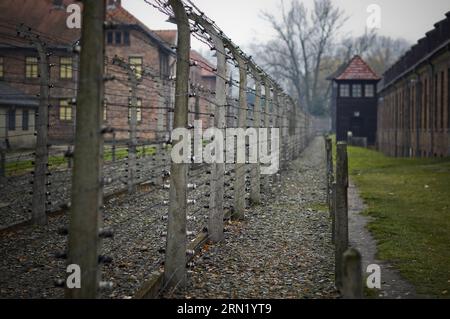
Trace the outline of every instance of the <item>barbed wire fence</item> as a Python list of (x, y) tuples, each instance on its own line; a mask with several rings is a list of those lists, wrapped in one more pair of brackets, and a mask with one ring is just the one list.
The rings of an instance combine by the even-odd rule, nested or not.
[[(73, 72), (79, 74), (62, 87), (54, 81), (52, 68), (60, 68), (59, 61), (53, 57), (52, 47), (61, 41), (18, 23), (1, 25), (8, 30), (21, 30), (15, 37), (8, 31), (1, 36), (19, 47), (32, 43), (39, 56), (39, 83), (20, 83), (32, 87), (39, 101), (35, 129), (28, 134), (37, 135), (35, 151), (6, 154), (1, 193), (8, 199), (8, 205), (0, 207), (3, 226), (25, 221), (45, 225), (48, 213), (70, 211), (58, 233), (64, 237), (56, 237), (62, 250), (56, 252), (54, 256), (66, 262), (58, 264), (58, 270), (50, 273), (58, 287), (66, 287), (64, 264), (78, 264), (82, 269), (81, 289), (65, 289), (67, 298), (120, 297), (140, 290), (143, 282), (154, 276), (159, 277), (157, 292), (182, 290), (187, 284), (186, 269), (195, 266), (191, 260), (197, 245), (207, 241), (214, 243), (224, 240), (224, 219), (242, 220), (249, 205), (261, 204), (264, 193), (269, 193), (280, 180), (281, 174), (261, 175), (261, 165), (235, 159), (227, 161), (227, 149), (223, 150), (224, 162), (202, 163), (200, 159), (203, 145), (216, 142), (205, 133), (201, 141), (190, 141), (194, 149), (190, 164), (172, 163), (171, 151), (179, 141), (170, 137), (173, 128), (184, 127), (195, 133), (197, 120), (205, 130), (214, 127), (224, 132), (227, 128), (279, 128), (279, 137), (259, 135), (256, 150), (270, 150), (273, 143), (280, 148), (274, 156), (280, 159), (280, 170), (286, 170), (289, 163), (304, 150), (313, 134), (311, 115), (303, 112), (272, 78), (222, 32), (220, 28), (190, 1), (173, 1), (145, 0), (150, 9), (164, 12), (178, 27), (178, 42), (176, 46), (176, 74), (164, 74), (149, 64), (137, 67), (126, 58), (105, 52), (104, 37), (105, 17), (105, 7), (103, 2), (85, 4), (82, 41), (70, 49), (77, 53)], [(76, 138), (61, 145), (50, 145), (48, 128), (52, 125), (52, 116), (59, 116), (55, 111), (54, 90), (70, 91), (71, 121), (62, 122), (75, 133)], [(215, 67), (190, 55), (190, 41), (191, 35), (215, 52), (217, 61)], [(216, 81), (207, 85), (189, 77), (193, 69), (209, 72)], [(246, 159), (255, 149), (251, 138), (236, 139), (231, 154), (237, 154), (240, 143), (244, 143)], [(231, 69), (239, 71), (239, 81), (228, 76)], [(234, 88), (240, 92), (236, 98), (231, 93)], [(93, 67), (91, 58), (95, 57), (97, 67)], [(21, 81), (10, 76), (6, 81)], [(89, 83), (89, 87), (81, 85), (82, 81)]]

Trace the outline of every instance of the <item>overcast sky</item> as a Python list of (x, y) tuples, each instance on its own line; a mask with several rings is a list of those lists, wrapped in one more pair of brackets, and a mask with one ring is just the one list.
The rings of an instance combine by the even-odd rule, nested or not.
[[(366, 11), (370, 4), (378, 4), (381, 10), (381, 27), (378, 31), (379, 34), (404, 38), (413, 44), (428, 31), (432, 29), (434, 23), (445, 18), (445, 13), (450, 11), (450, 0), (333, 0), (333, 2), (343, 10), (349, 18), (340, 33), (347, 35), (351, 34), (356, 36), (364, 33), (366, 21), (370, 14)], [(193, 2), (218, 24), (221, 29), (236, 43), (244, 48), (251, 43), (256, 43), (267, 40), (274, 36), (269, 24), (261, 18), (261, 11), (267, 11), (276, 15), (280, 12), (281, 0), (193, 0)], [(173, 29), (176, 25), (165, 22), (167, 18), (142, 0), (122, 0), (123, 6), (152, 29)], [(303, 0), (306, 6), (310, 7), (314, 0)], [(193, 42), (192, 47), (196, 49), (200, 49), (200, 44)], [(287, 5), (291, 0), (284, 0)]]

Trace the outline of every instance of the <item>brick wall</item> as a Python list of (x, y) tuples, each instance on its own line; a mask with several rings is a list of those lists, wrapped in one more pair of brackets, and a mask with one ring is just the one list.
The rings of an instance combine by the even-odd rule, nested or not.
[(382, 99), (378, 107), (378, 148), (386, 154), (393, 156), (441, 157), (450, 155), (450, 142), (449, 133), (450, 112), (449, 89), (450, 55), (449, 51), (443, 51), (430, 60), (428, 64), (422, 64), (416, 68), (415, 72), (410, 72), (383, 91), (381, 95)]

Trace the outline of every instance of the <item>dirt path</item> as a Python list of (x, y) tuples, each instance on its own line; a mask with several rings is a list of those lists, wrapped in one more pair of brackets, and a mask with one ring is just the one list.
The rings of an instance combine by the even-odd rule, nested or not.
[(193, 298), (336, 298), (337, 294), (334, 288), (334, 261), (333, 248), (330, 242), (330, 221), (324, 205), (325, 200), (324, 151), (323, 138), (318, 137), (310, 145), (302, 157), (292, 163), (289, 170), (282, 175), (281, 182), (273, 185), (273, 191), (260, 206), (250, 208), (246, 213), (246, 219), (242, 222), (234, 222), (226, 226), (226, 239), (221, 243), (207, 247), (200, 256), (195, 259), (196, 266), (189, 272), (188, 289), (182, 297)]
[(369, 264), (378, 264), (381, 268), (381, 289), (378, 293), (378, 298), (401, 299), (407, 299), (423, 297), (417, 295), (413, 286), (401, 277), (398, 271), (394, 269), (392, 265), (387, 262), (381, 261), (376, 258), (377, 244), (373, 237), (366, 227), (367, 223), (370, 222), (370, 218), (362, 215), (361, 212), (366, 208), (359, 194), (358, 190), (354, 184), (350, 183), (348, 192), (349, 204), (349, 236), (350, 244), (359, 250), (362, 256), (363, 273)]

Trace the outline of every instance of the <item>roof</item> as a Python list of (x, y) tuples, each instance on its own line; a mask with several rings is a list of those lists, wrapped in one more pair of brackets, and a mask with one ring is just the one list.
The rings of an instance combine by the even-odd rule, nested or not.
[(35, 96), (27, 94), (20, 90), (10, 86), (4, 82), (0, 81), (0, 105), (15, 106), (25, 106), (34, 108), (39, 106), (39, 100)]
[(334, 75), (334, 80), (380, 80), (380, 78), (370, 67), (359, 55), (355, 55), (345, 67), (340, 68), (341, 71)]
[(141, 21), (120, 5), (117, 5), (112, 9), (107, 10), (106, 16), (106, 20), (109, 21), (124, 25), (131, 25), (136, 26), (144, 32), (148, 36), (155, 41), (155, 42), (168, 51), (175, 53), (172, 49), (172, 45), (168, 43), (158, 35), (158, 33), (150, 29), (143, 23)]
[[(44, 34), (43, 39), (49, 41), (53, 44), (64, 44), (68, 45), (72, 44), (78, 40), (80, 36), (80, 29), (67, 29), (66, 22), (68, 15), (64, 7), (53, 5), (53, 0), (0, 0), (0, 22), (1, 33), (10, 33), (16, 35), (15, 29), (22, 23), (39, 33)], [(63, 0), (64, 6), (76, 2), (73, 0)]]
[[(5, 33), (14, 34), (16, 37), (16, 27), (21, 23), (29, 27), (36, 32), (42, 34), (44, 39), (51, 41), (52, 45), (59, 44), (71, 45), (80, 39), (81, 35), (80, 29), (75, 28), (69, 29), (66, 24), (68, 15), (66, 11), (67, 6), (74, 3), (82, 6), (82, 2), (75, 0), (62, 0), (63, 5), (59, 6), (54, 5), (52, 0), (0, 0), (0, 35)], [(173, 53), (172, 47), (159, 37), (155, 32), (151, 30), (142, 22), (121, 6), (120, 2), (113, 7), (108, 8), (106, 12), (106, 20), (121, 25), (131, 26), (143, 32), (153, 40), (158, 45), (168, 51)]]
[(205, 58), (198, 52), (194, 50), (191, 50), (190, 55), (190, 59), (195, 61), (200, 65), (201, 71), (201, 76), (204, 77), (214, 77), (216, 76), (213, 70), (215, 70), (215, 66), (214, 66)]
[(177, 37), (177, 30), (175, 29), (173, 30), (154, 30), (153, 32), (167, 44), (170, 46), (174, 46), (176, 45)]

